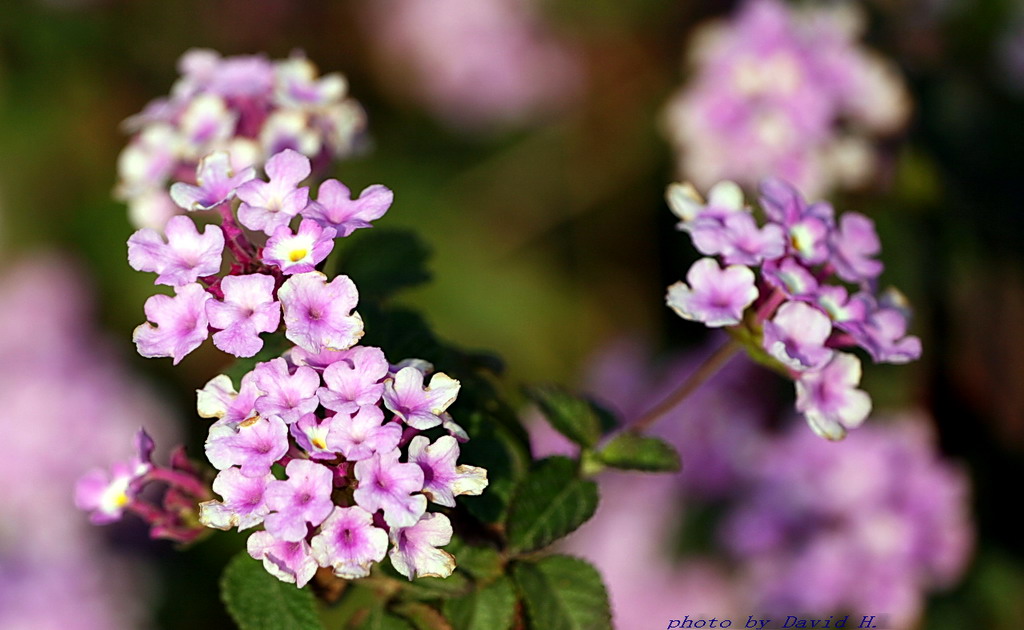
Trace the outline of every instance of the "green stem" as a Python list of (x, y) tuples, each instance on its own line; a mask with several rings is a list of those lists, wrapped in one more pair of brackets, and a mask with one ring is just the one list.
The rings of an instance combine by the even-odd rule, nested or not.
[(734, 339), (730, 339), (712, 354), (674, 391), (657, 405), (629, 424), (626, 429), (638, 433), (642, 433), (667, 412), (673, 409), (718, 371), (732, 358), (741, 347), (740, 343)]

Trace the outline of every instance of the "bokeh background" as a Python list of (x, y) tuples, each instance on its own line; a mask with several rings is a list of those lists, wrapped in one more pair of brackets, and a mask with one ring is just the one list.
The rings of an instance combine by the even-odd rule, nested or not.
[[(433, 282), (407, 292), (402, 301), (423, 310), (439, 333), (463, 346), (493, 350), (506, 359), (509, 393), (521, 382), (555, 381), (574, 384), (628, 413), (628, 395), (611, 391), (621, 380), (598, 373), (623, 344), (644, 347), (630, 391), (656, 392), (654, 370), (706, 347), (705, 329), (679, 319), (663, 306), (664, 287), (680, 279), (697, 256), (662, 199), (665, 186), (680, 175), (666, 131), (665, 105), (696, 72), (683, 60), (708, 20), (733, 15), (738, 3), (672, 0), (421, 1), (177, 0), (4, 0), (0, 9), (0, 338), (0, 390), (6, 410), (0, 423), (9, 480), (30, 469), (43, 484), (69, 488), (76, 473), (130, 448), (131, 432), (143, 423), (165, 437), (163, 456), (177, 434), (199, 449), (207, 427), (194, 414), (194, 390), (225, 367), (225, 357), (208, 344), (172, 369), (169, 361), (140, 359), (130, 342), (152, 279), (127, 267), (125, 241), (132, 232), (124, 204), (114, 200), (117, 156), (128, 140), (119, 123), (171, 88), (180, 54), (193, 47), (282, 58), (299, 48), (325, 72), (343, 72), (368, 115), (369, 131), (361, 153), (340, 163), (334, 174), (354, 190), (379, 182), (395, 190), (396, 202), (379, 226), (414, 228), (431, 247)], [(967, 562), (941, 589), (921, 588), (924, 608), (902, 627), (1013, 629), (1024, 623), (1024, 544), (1012, 512), (1024, 466), (1024, 230), (1020, 160), (1024, 139), (1024, 7), (1014, 0), (872, 0), (856, 4), (864, 19), (863, 42), (897, 66), (911, 102), (907, 123), (876, 142), (878, 161), (866, 182), (828, 195), (837, 208), (861, 211), (875, 219), (882, 239), (887, 282), (900, 286), (915, 307), (913, 330), (924, 341), (924, 358), (912, 366), (869, 367), (864, 379), (882, 419), (909, 413), (936, 439), (927, 446), (969, 480)], [(224, 627), (216, 586), (219, 569), (239, 543), (227, 535), (179, 553), (128, 522), (109, 530), (89, 529), (84, 516), (64, 508), (28, 510), (38, 498), (5, 485), (0, 502), (0, 628), (50, 627), (31, 614), (66, 605), (69, 620), (53, 627)], [(757, 613), (737, 575), (744, 558), (702, 521), (699, 527), (664, 533), (664, 558), (690, 571), (659, 576), (672, 615)], [(671, 498), (633, 509), (667, 519), (706, 519), (728, 501), (743, 505), (749, 486), (708, 499), (671, 489)], [(53, 530), (68, 549), (35, 556), (17, 553), (27, 533), (48, 517), (78, 524)], [(776, 424), (801, 422), (781, 412), (793, 402), (787, 384), (751, 377), (731, 386), (772, 392)], [(661, 617), (625, 623), (624, 628), (665, 627)], [(813, 452), (816, 443), (796, 441), (784, 446)], [(617, 599), (619, 611), (646, 603)], [(780, 457), (779, 450), (761, 449), (756, 458)], [(117, 608), (122, 619), (107, 621), (103, 611)]]

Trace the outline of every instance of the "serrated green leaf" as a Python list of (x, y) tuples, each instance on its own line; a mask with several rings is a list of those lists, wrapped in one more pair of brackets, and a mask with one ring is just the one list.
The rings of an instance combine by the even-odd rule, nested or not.
[(614, 416), (591, 400), (574, 395), (559, 387), (546, 385), (526, 388), (526, 395), (538, 406), (545, 417), (557, 431), (575, 443), (587, 448), (595, 446), (605, 431), (614, 424)]
[(455, 630), (506, 630), (512, 626), (515, 610), (516, 594), (511, 581), (506, 577), (502, 577), (491, 584), (464, 597), (447, 600), (444, 605), (444, 612)]
[(541, 461), (519, 485), (510, 504), (506, 524), (510, 548), (514, 551), (525, 552), (542, 548), (572, 532), (593, 515), (598, 503), (598, 488), (594, 482), (579, 478), (577, 462), (564, 457), (553, 457)]
[(321, 630), (314, 597), (309, 590), (296, 588), (294, 584), (284, 583), (268, 573), (260, 562), (252, 558), (244, 551), (235, 556), (227, 566), (221, 578), (221, 596), (229, 612), (241, 630)]
[(385, 229), (376, 228), (371, 230), (360, 230), (344, 240), (344, 247), (333, 253), (324, 268), (330, 274), (346, 274), (359, 286), (360, 302), (387, 297), (400, 290), (426, 282), (431, 278), (426, 268), (426, 262), (430, 255), (429, 249), (414, 232), (407, 230)]
[(525, 603), (529, 621), (529, 627), (533, 630), (611, 630), (611, 612), (606, 590), (599, 574), (595, 568), (581, 559), (562, 555), (553, 555), (534, 563), (522, 562), (514, 564), (512, 574), (519, 592)]
[(488, 485), (482, 495), (468, 498), (460, 503), (476, 518), (486, 523), (498, 523), (506, 518), (509, 503), (520, 480), (526, 475), (530, 463), (528, 451), (516, 435), (507, 429), (489, 414), (474, 411), (467, 418), (466, 427), (472, 439), (460, 446), (460, 463), (484, 467), (488, 472)]
[(452, 542), (444, 548), (455, 556), (458, 569), (469, 574), (477, 581), (488, 582), (500, 576), (503, 572), (503, 566), (502, 557), (498, 550), (489, 546), (479, 546), (469, 545), (456, 536), (452, 538)]
[(453, 630), (452, 626), (446, 618), (436, 608), (419, 602), (402, 602), (392, 607), (393, 612), (408, 621), (417, 630)]
[(596, 454), (602, 463), (613, 468), (651, 472), (671, 472), (678, 471), (681, 467), (680, 457), (676, 450), (668, 443), (658, 438), (630, 432), (624, 432), (615, 437)]
[(472, 585), (467, 577), (462, 573), (458, 571), (446, 578), (422, 577), (409, 581), (404, 576), (400, 576), (390, 565), (386, 565), (387, 569), (386, 573), (394, 576), (400, 587), (402, 595), (405, 599), (427, 601), (461, 596), (472, 590)]

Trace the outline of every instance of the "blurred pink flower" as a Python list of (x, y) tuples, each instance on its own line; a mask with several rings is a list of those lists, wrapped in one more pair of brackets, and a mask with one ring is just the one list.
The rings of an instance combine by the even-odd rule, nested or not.
[(383, 72), (399, 92), (408, 91), (437, 116), (453, 127), (476, 128), (528, 121), (565, 105), (581, 88), (580, 66), (567, 43), (558, 40), (541, 19), (535, 2), (527, 0), (383, 0), (367, 4), (367, 27)]
[(692, 78), (671, 99), (665, 111), (666, 134), (677, 151), (680, 175), (704, 189), (725, 178), (750, 186), (766, 176), (785, 178), (813, 198), (834, 188), (862, 185), (876, 169), (871, 137), (895, 132), (903, 126), (909, 114), (909, 96), (893, 64), (858, 44), (863, 18), (850, 4), (794, 8), (778, 0), (747, 0), (729, 20), (711, 24), (696, 32), (687, 57), (694, 70)]
[(123, 368), (109, 345), (95, 332), (83, 279), (62, 263), (40, 257), (15, 265), (0, 281), (0, 399), (5, 403), (5, 419), (0, 424), (0, 440), (6, 447), (0, 462), (0, 477), (18, 482), (4, 484), (0, 516), (0, 627), (11, 629), (111, 630), (140, 627), (145, 616), (146, 587), (151, 581), (139, 566), (105, 553), (101, 532), (88, 524), (88, 516), (73, 506), (74, 483), (87, 469), (136, 456), (130, 437), (144, 421), (162, 440), (174, 439), (173, 423), (155, 397)]

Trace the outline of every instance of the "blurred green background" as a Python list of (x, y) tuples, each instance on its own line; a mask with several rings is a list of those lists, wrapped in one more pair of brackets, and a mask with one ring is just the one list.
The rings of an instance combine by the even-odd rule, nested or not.
[[(432, 248), (433, 282), (406, 294), (404, 302), (422, 309), (440, 334), (466, 347), (495, 350), (509, 365), (507, 381), (577, 381), (589, 355), (619, 336), (642, 337), (669, 351), (699, 342), (703, 330), (680, 321), (663, 306), (664, 287), (681, 278), (695, 254), (661, 199), (665, 185), (674, 179), (672, 156), (658, 129), (661, 107), (683, 79), (681, 56), (693, 27), (706, 18), (726, 14), (735, 3), (656, 0), (552, 0), (542, 5), (554, 29), (580, 52), (583, 90), (566, 111), (518, 127), (454, 131), (388, 87), (388, 68), (372, 58), (373, 31), (359, 16), (363, 1), (242, 0), (3, 0), (0, 10), (0, 250), (8, 262), (42, 247), (67, 253), (94, 279), (102, 322), (134, 369), (148, 375), (178, 407), (199, 445), (205, 429), (194, 417), (194, 390), (224, 367), (225, 357), (208, 344), (172, 370), (169, 362), (139, 359), (130, 340), (153, 280), (127, 267), (125, 241), (132, 232), (123, 205), (112, 199), (117, 155), (127, 140), (118, 123), (167, 91), (177, 76), (176, 59), (189, 48), (210, 47), (225, 55), (261, 53), (279, 59), (300, 48), (325, 72), (343, 72), (369, 116), (369, 150), (341, 163), (334, 174), (353, 189), (380, 182), (395, 190), (396, 202), (379, 226), (413, 228)], [(934, 601), (928, 628), (1021, 628), (1024, 549), (1017, 520), (1007, 514), (1022, 474), (1024, 441), (1024, 215), (1020, 159), (1024, 140), (1024, 86), (998, 55), (1023, 8), (1010, 0), (879, 0), (863, 5), (869, 17), (868, 43), (900, 65), (913, 95), (915, 112), (909, 130), (889, 148), (893, 168), (870, 189), (834, 198), (837, 208), (864, 211), (879, 223), (888, 281), (903, 288), (918, 311), (913, 330), (924, 338), (925, 357), (912, 367), (870, 369), (864, 378), (879, 407), (917, 405), (933, 412), (945, 452), (968, 462), (975, 484), (980, 553), (963, 585)], [(222, 621), (215, 585), (218, 569), (238, 540), (203, 545), (180, 556), (163, 544), (150, 545), (174, 589), (161, 596), (161, 621), (166, 628), (212, 627)]]

